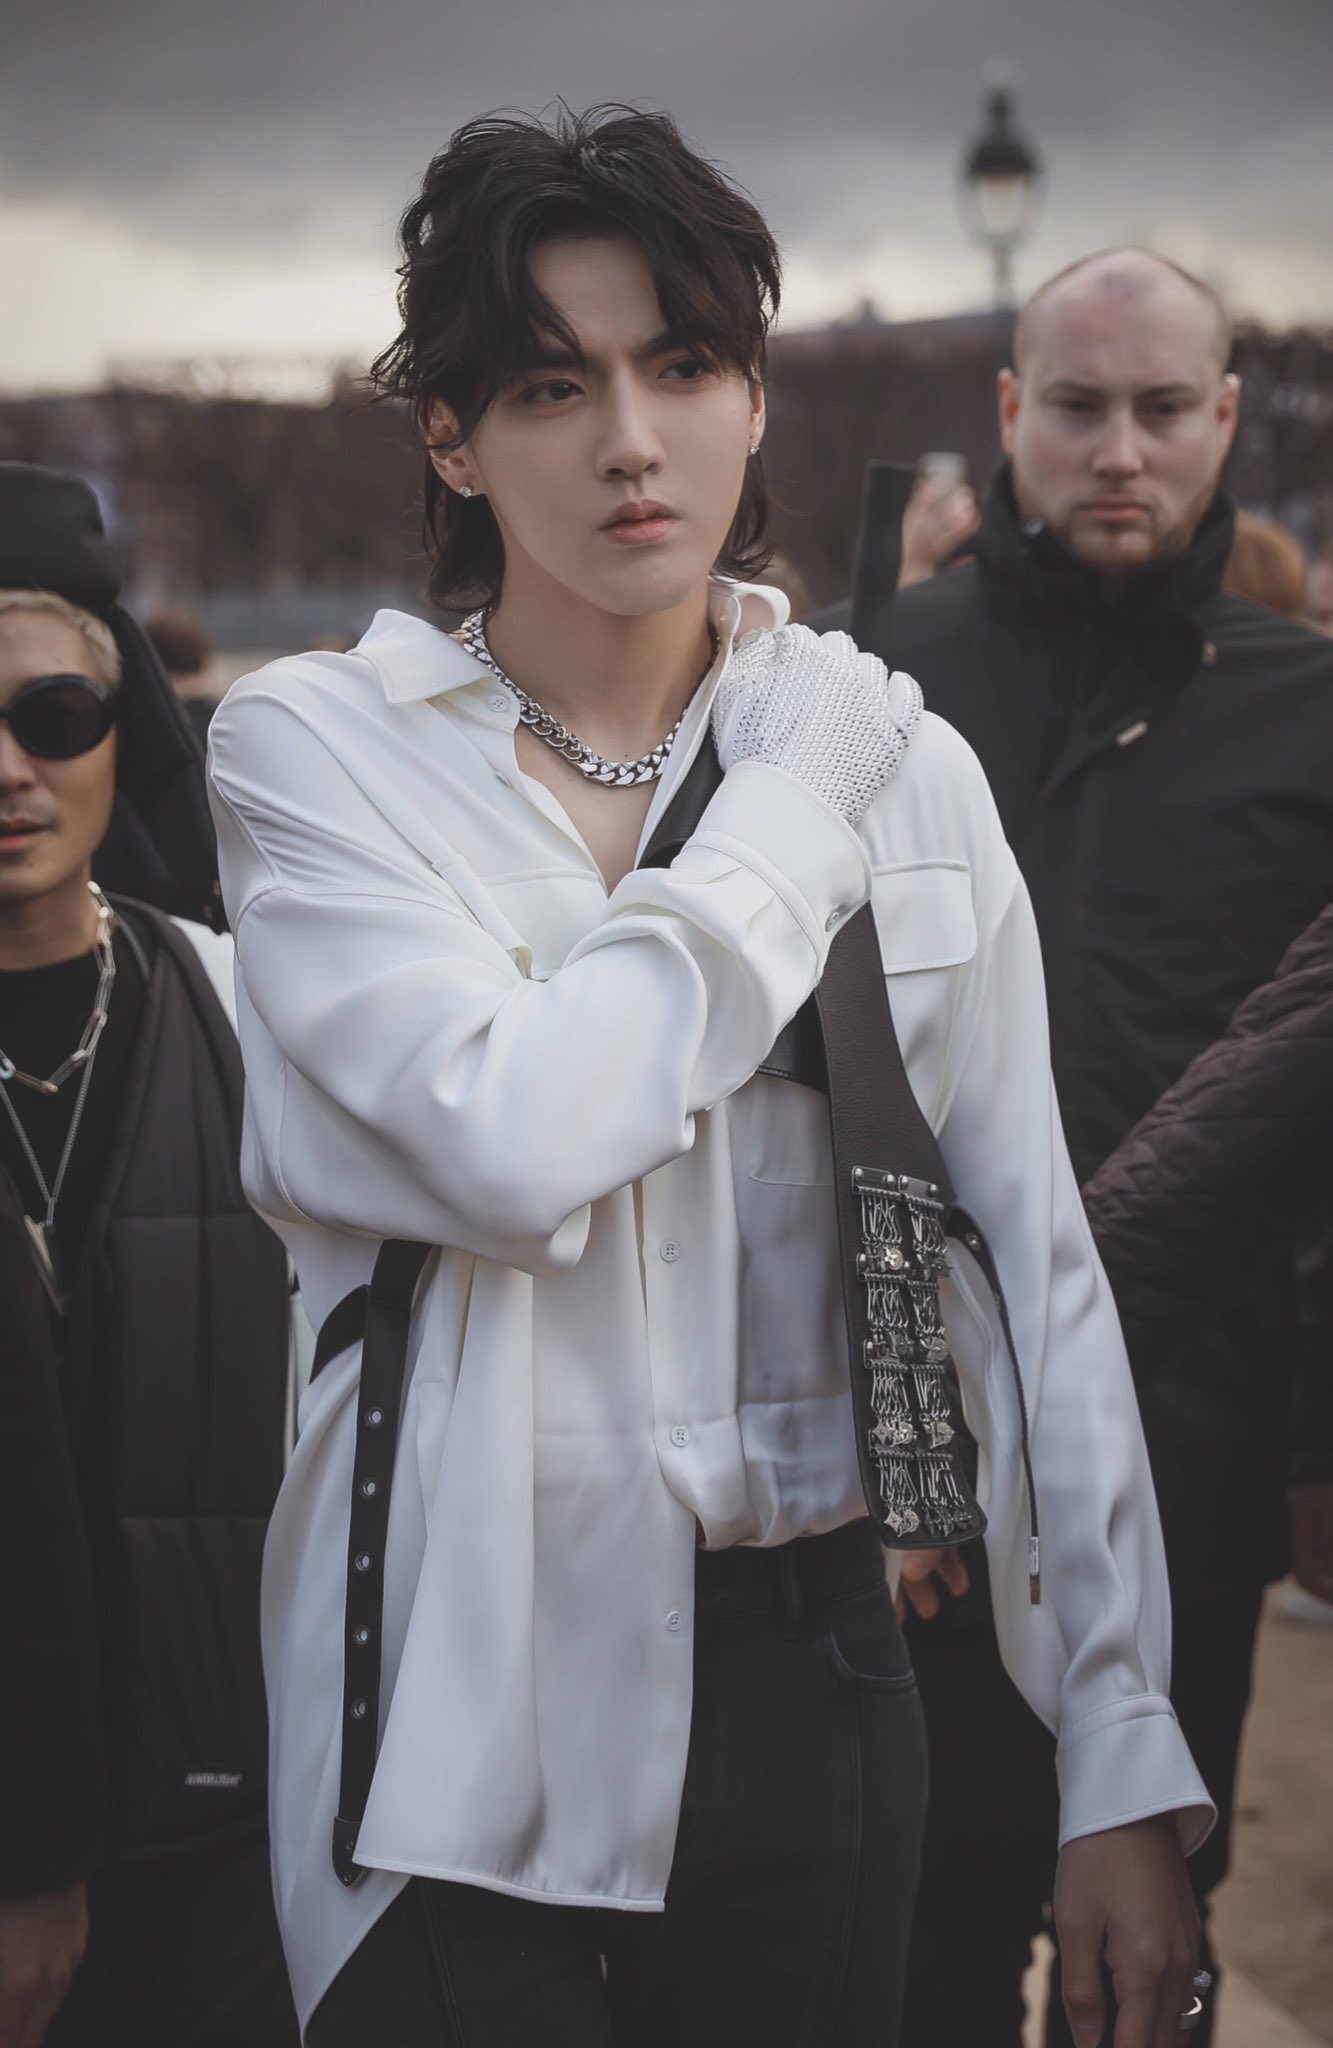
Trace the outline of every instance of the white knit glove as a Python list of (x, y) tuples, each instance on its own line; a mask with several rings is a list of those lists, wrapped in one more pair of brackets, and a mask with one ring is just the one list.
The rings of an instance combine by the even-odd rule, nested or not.
[(922, 709), (921, 691), (913, 679), (899, 671), (891, 676), (880, 658), (860, 652), (846, 633), (817, 634), (803, 625), (747, 633), (736, 645), (711, 709), (714, 737), (724, 771), (743, 761), (759, 761), (785, 770), (854, 825), (899, 766)]

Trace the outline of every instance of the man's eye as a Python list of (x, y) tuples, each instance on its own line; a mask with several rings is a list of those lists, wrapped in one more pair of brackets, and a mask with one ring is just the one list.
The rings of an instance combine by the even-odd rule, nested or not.
[(1149, 409), (1151, 417), (1156, 420), (1170, 420), (1178, 417), (1182, 409), (1179, 403), (1175, 401), (1160, 401), (1153, 404)]
[(1070, 415), (1081, 416), (1090, 416), (1094, 410), (1093, 403), (1087, 399), (1070, 397), (1061, 401), (1061, 409)]
[(528, 404), (551, 403), (558, 403), (573, 395), (578, 395), (579, 387), (569, 380), (559, 379), (528, 387), (523, 396), (523, 402)]
[(693, 358), (686, 358), (669, 365), (663, 373), (664, 376), (691, 382), (700, 380), (708, 374), (708, 366), (700, 360)]

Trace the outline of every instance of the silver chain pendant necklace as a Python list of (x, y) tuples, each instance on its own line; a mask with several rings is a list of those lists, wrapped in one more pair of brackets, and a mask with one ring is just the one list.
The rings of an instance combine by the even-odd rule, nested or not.
[[(485, 636), (485, 611), (480, 609), (467, 616), (459, 632), (464, 648), (514, 694), (519, 706), (519, 720), (588, 779), (606, 787), (628, 787), (656, 781), (662, 776), (685, 714), (659, 744), (636, 760), (613, 762), (601, 756), (549, 713), (502, 669), (491, 652)], [(712, 661), (716, 659), (718, 642), (715, 630), (710, 626)]]
[[(25, 1213), (24, 1223), (38, 1259), (38, 1270), (55, 1307), (62, 1313), (68, 1308), (68, 1290), (62, 1275), (54, 1233), (56, 1210), (85, 1108), (97, 1052), (107, 1020), (110, 995), (117, 974), (112, 937), (115, 926), (115, 913), (95, 882), (88, 883), (97, 911), (98, 924), (94, 947), (98, 969), (98, 982), (91, 1013), (75, 1050), (45, 1078), (25, 1073), (0, 1050), (0, 1100), (10, 1120), (46, 1208), (40, 1221)], [(9, 1096), (7, 1083), (13, 1082), (47, 1098), (58, 1094), (63, 1083), (78, 1071), (81, 1076), (62, 1153), (52, 1182), (48, 1184), (26, 1131)]]

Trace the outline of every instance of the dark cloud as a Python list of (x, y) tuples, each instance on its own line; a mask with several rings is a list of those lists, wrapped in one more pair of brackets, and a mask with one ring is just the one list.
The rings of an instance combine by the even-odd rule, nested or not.
[[(342, 8), (320, 1), (65, 0), (46, 9), (30, 3), (21, 33), (10, 32), (0, 82), (0, 195), (12, 205), (57, 199), (126, 219), (142, 234), (185, 247), (304, 245), (387, 252), (391, 224), (431, 151), (466, 117), (488, 108), (616, 98), (667, 107), (758, 196), (791, 243), (855, 248), (890, 224), (906, 235), (952, 234), (952, 166), (975, 117), (982, 64), (999, 53), (1018, 67), (1024, 120), (1050, 161), (1052, 207), (1097, 209), (1112, 192), (1126, 221), (1195, 216), (1214, 233), (1323, 237), (1332, 133), (1333, 4), (1313, 0), (1121, 0), (1094, 7), (1065, 0), (817, 0), (409, 0)], [(1302, 177), (1289, 144), (1308, 132), (1311, 161)]]

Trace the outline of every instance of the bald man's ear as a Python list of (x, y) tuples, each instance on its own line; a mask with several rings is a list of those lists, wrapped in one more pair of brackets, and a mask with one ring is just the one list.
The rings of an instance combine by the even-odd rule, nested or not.
[(999, 432), (1003, 451), (1007, 457), (1013, 453), (1014, 431), (1020, 406), (1021, 381), (1015, 370), (1006, 367), (999, 372), (997, 382)]
[(1238, 425), (1240, 400), (1242, 387), (1240, 376), (1230, 372), (1223, 376), (1217, 411), (1217, 416), (1224, 443), (1224, 454), (1230, 450)]

